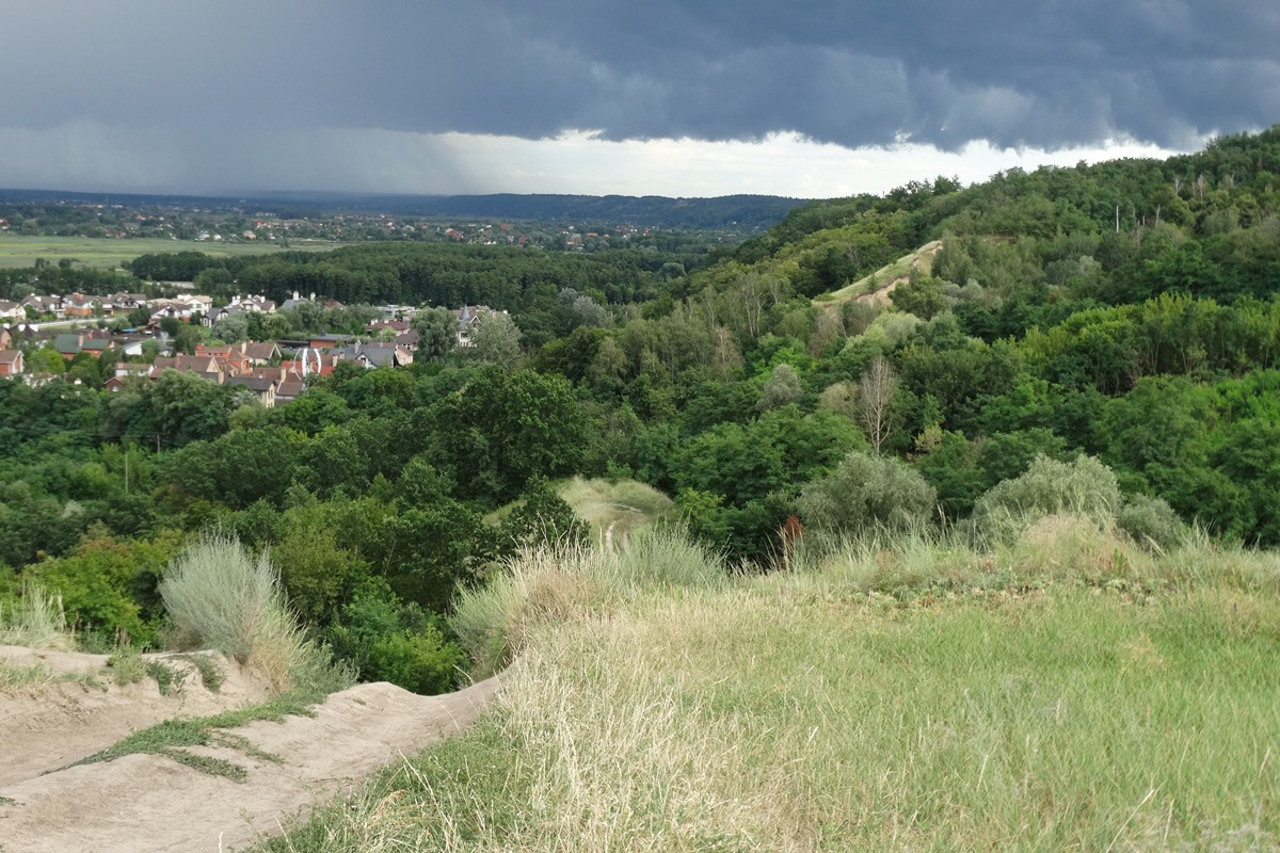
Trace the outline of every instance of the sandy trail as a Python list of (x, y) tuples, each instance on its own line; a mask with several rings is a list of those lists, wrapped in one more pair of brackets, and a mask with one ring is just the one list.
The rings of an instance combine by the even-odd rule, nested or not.
[[(175, 716), (198, 716), (260, 700), (260, 688), (230, 663), (228, 685), (242, 678), (237, 695), (224, 696), (188, 687), (183, 697), (160, 697), (153, 681), (105, 691), (63, 683), (28, 695), (0, 696), (0, 852), (9, 853), (87, 851), (118, 853), (141, 851), (229, 851), (243, 848), (261, 836), (279, 832), (281, 822), (348, 789), (360, 776), (469, 726), (497, 692), (496, 678), (446, 696), (423, 697), (385, 683), (360, 685), (329, 697), (311, 717), (289, 717), (280, 723), (261, 721), (234, 730), (261, 750), (280, 758), (279, 764), (227, 749), (199, 748), (191, 751), (221, 757), (246, 767), (249, 776), (243, 783), (201, 773), (161, 756), (133, 755), (109, 762), (63, 769), (68, 763), (110, 745), (129, 732)], [(13, 660), (13, 649), (1, 648)]]

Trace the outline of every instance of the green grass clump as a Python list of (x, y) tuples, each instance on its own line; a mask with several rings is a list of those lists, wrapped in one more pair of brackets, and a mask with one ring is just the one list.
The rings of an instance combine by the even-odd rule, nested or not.
[(257, 719), (280, 719), (279, 714), (268, 710), (256, 712), (246, 709), (232, 716), (224, 715), (214, 717), (168, 720), (135, 733), (106, 749), (80, 760), (69, 766), (77, 766), (107, 761), (133, 754), (147, 754), (162, 755), (204, 773), (223, 776), (242, 783), (247, 777), (247, 770), (241, 765), (225, 759), (192, 753), (185, 747), (202, 746), (227, 748), (242, 752), (251, 757), (276, 762), (280, 761), (279, 757), (256, 748), (244, 736), (223, 730), (228, 727), (242, 725)]
[(163, 695), (180, 694), (184, 692), (185, 682), (188, 673), (184, 669), (170, 665), (160, 660), (148, 660), (145, 666), (145, 671), (148, 676), (156, 681), (159, 692)]
[(212, 656), (207, 654), (183, 654), (174, 656), (176, 660), (180, 660), (192, 665), (198, 673), (203, 687), (212, 693), (218, 693), (226, 678), (226, 673)]
[[(313, 706), (335, 688), (345, 683), (318, 679), (303, 687), (276, 695), (265, 702), (205, 717), (171, 719), (134, 733), (108, 748), (69, 765), (74, 766), (108, 761), (131, 754), (153, 754), (167, 756), (182, 764), (212, 775), (220, 775), (242, 782), (248, 774), (243, 766), (225, 759), (196, 755), (185, 748), (193, 746), (208, 746), (232, 749), (256, 759), (278, 762), (279, 757), (258, 749), (244, 736), (228, 731), (261, 720), (279, 722), (288, 716), (314, 716)], [(331, 667), (325, 675), (332, 680), (333, 671)]]
[(106, 662), (106, 667), (110, 672), (111, 679), (119, 686), (123, 686), (136, 683), (149, 673), (149, 667), (142, 659), (137, 650), (131, 647), (124, 647), (109, 656)]

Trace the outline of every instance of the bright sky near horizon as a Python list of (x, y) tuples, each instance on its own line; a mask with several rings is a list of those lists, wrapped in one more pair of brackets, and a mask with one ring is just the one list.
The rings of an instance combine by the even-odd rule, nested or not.
[(1280, 7), (1271, 0), (972, 0), (966, 2), (807, 0), (791, 3), (656, 1), (640, 6), (608, 0), (480, 0), (448, 4), (433, 0), (284, 0), (198, 4), (156, 0), (9, 0), (0, 34), (0, 187), (210, 193), (288, 190), (430, 193), (543, 192), (687, 196), (762, 193), (802, 197), (836, 197), (946, 175), (972, 183), (1008, 167), (1167, 154), (1199, 148), (1211, 135), (1264, 129), (1280, 119)]

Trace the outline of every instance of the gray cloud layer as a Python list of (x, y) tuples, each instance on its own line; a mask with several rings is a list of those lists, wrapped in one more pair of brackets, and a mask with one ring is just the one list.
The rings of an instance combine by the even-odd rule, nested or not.
[(254, 155), (234, 140), (322, 128), (492, 133), (538, 138), (570, 128), (599, 129), (608, 139), (674, 137), (749, 139), (786, 129), (850, 147), (888, 144), (901, 137), (953, 149), (980, 138), (1001, 146), (1068, 147), (1124, 136), (1177, 149), (1211, 133), (1264, 127), (1280, 120), (1280, 10), (1274, 0), (1024, 0), (731, 2), (558, 0), (534, 4), (509, 0), (351, 2), (347, 0), (232, 0), (201, 4), (163, 0), (10, 0), (0, 32), (0, 128), (39, 131), (79, 122), (160, 134), (197, 150), (213, 167)]

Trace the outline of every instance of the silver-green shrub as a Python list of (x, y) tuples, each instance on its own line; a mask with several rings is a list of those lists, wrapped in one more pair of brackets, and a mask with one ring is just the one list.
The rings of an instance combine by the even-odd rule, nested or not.
[(1022, 476), (999, 483), (979, 498), (975, 505), (973, 520), (978, 534), (997, 539), (1014, 535), (1042, 517), (1054, 515), (1068, 515), (1084, 517), (1101, 524), (1111, 524), (1124, 502), (1116, 477), (1108, 467), (1095, 458), (1081, 455), (1071, 462), (1060, 462), (1040, 454)]
[(1150, 550), (1166, 551), (1181, 544), (1187, 539), (1188, 527), (1168, 503), (1162, 499), (1141, 494), (1135, 494), (1130, 497), (1116, 515), (1116, 524), (1138, 544)]
[(798, 501), (799, 514), (808, 525), (839, 535), (859, 535), (872, 530), (902, 531), (920, 528), (928, 524), (936, 505), (936, 492), (918, 472), (893, 458), (876, 456), (853, 450), (831, 474), (806, 485)]
[(199, 645), (216, 649), (243, 661), (263, 637), (289, 631), (295, 622), (284, 604), (277, 573), (265, 552), (254, 558), (234, 536), (218, 532), (203, 534), (175, 559), (159, 586), (159, 591), (175, 627)]

